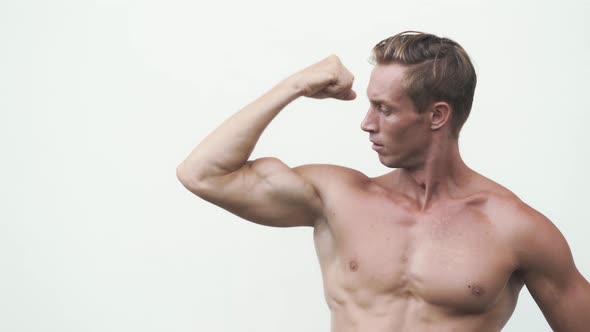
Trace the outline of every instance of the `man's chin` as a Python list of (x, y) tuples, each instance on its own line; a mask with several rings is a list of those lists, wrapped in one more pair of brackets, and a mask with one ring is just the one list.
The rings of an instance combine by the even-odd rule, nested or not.
[(379, 155), (379, 159), (381, 163), (385, 166), (389, 168), (399, 168), (400, 166), (398, 162), (397, 161), (382, 155)]

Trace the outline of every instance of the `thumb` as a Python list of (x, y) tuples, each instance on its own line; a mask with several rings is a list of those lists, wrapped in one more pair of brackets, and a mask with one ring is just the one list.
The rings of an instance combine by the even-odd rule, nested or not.
[(356, 97), (356, 92), (352, 89), (351, 89), (344, 91), (342, 94), (335, 98), (342, 100), (354, 100)]

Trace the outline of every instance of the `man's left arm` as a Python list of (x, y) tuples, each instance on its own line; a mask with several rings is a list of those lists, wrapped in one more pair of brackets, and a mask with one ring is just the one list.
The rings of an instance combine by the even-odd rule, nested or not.
[(556, 332), (590, 332), (590, 284), (581, 274), (575, 265), (570, 248), (565, 238), (555, 225), (546, 217), (530, 207), (527, 212), (528, 220), (524, 222), (526, 230), (520, 238), (517, 246), (520, 263), (520, 272), (531, 295), (538, 305), (550, 326)]

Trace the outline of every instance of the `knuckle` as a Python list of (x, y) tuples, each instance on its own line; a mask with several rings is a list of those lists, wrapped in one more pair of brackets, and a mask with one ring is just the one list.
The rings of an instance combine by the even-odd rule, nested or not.
[(328, 74), (328, 81), (331, 85), (332, 84), (338, 81), (338, 75), (336, 71), (330, 71), (326, 74)]
[(333, 54), (328, 57), (329, 62), (339, 65), (341, 64), (340, 59), (337, 55)]
[(328, 57), (329, 59), (334, 60), (339, 60), (338, 56), (335, 54), (330, 54)]

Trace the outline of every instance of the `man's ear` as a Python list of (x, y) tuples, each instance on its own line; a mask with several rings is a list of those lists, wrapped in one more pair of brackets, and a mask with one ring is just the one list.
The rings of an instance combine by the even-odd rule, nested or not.
[(443, 127), (445, 123), (450, 122), (451, 114), (451, 106), (446, 102), (441, 101), (436, 103), (432, 104), (430, 115), (431, 129), (437, 130)]

